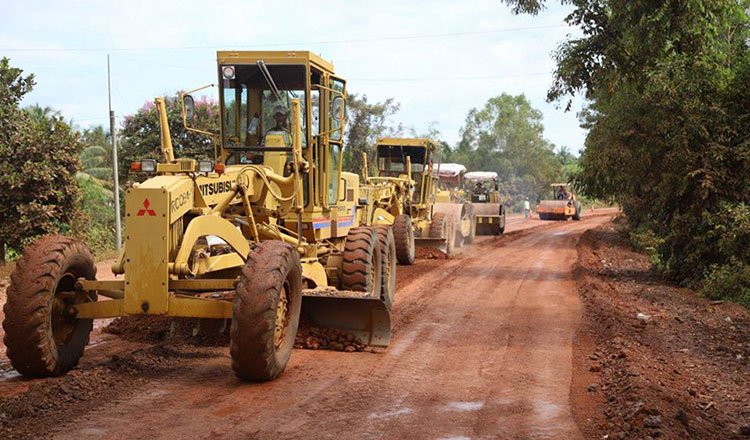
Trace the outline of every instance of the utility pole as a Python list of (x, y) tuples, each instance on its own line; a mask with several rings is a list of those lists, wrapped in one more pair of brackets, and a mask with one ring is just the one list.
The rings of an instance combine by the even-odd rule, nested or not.
[(115, 127), (115, 114), (112, 109), (111, 100), (110, 60), (109, 53), (107, 57), (108, 85), (109, 117), (110, 121), (110, 131), (112, 147), (112, 158), (113, 186), (115, 210), (116, 240), (116, 249), (120, 252), (121, 246), (121, 221), (118, 172), (117, 141)]

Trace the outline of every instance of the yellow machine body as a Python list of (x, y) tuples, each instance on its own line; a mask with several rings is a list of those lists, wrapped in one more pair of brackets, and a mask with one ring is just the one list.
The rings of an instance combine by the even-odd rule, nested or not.
[[(233, 292), (241, 270), (255, 243), (279, 239), (296, 247), (301, 258), (303, 283), (303, 313), (311, 313), (314, 323), (347, 329), (374, 347), (387, 345), (390, 338), (390, 315), (380, 298), (363, 297), (361, 292), (338, 292), (342, 251), (350, 229), (359, 225), (358, 203), (360, 198), (359, 176), (341, 171), (346, 91), (344, 80), (334, 74), (332, 64), (309, 52), (221, 51), (217, 53), (219, 85), (220, 132), (213, 136), (215, 161), (211, 161), (210, 169), (202, 171), (200, 162), (189, 158), (174, 158), (163, 98), (156, 99), (162, 130), (162, 160), (147, 180), (126, 190), (124, 248), (112, 271), (125, 276), (121, 281), (78, 280), (78, 290), (94, 291), (113, 300), (86, 303), (76, 306), (78, 318), (103, 318), (127, 315), (157, 315), (204, 318), (232, 318), (232, 302), (223, 295)], [(279, 105), (288, 111), (292, 127), (273, 126), (274, 111)]]
[(570, 189), (568, 183), (553, 183), (551, 186), (553, 199), (544, 199), (537, 207), (537, 213), (542, 220), (567, 220), (569, 219), (580, 220), (582, 207), (580, 203)]
[(504, 232), (506, 219), (505, 208), (501, 202), (499, 190), (498, 176), (496, 172), (490, 171), (472, 171), (463, 175), (463, 181), (466, 198), (472, 205), (475, 218), (476, 235), (499, 235)]

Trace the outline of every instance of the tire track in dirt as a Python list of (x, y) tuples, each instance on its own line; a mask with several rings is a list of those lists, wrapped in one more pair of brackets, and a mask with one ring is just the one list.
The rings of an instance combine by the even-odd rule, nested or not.
[(394, 308), (394, 339), (391, 348), (381, 353), (343, 353), (296, 350), (286, 372), (275, 382), (245, 385), (233, 377), (224, 349), (212, 349), (225, 355), (189, 362), (177, 372), (150, 381), (134, 396), (106, 403), (75, 425), (55, 431), (55, 438), (78, 438), (96, 435), (112, 438), (180, 437), (267, 438), (434, 438), (451, 437), (488, 438), (580, 438), (570, 413), (568, 398), (571, 370), (571, 341), (581, 312), (569, 267), (575, 259), (575, 243), (581, 231), (606, 221), (604, 217), (575, 222), (558, 223), (504, 240), (501, 247), (480, 243), (474, 256), (415, 265), (414, 270), (430, 269), (401, 283)]

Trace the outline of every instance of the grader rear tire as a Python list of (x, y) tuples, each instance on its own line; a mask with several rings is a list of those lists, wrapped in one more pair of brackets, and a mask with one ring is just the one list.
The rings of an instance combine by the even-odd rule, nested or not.
[(403, 214), (396, 217), (392, 228), (394, 236), (397, 255), (398, 263), (404, 265), (412, 265), (415, 260), (415, 242), (414, 231), (410, 216), (405, 214)]
[(375, 229), (371, 227), (358, 227), (350, 230), (347, 236), (343, 256), (341, 279), (342, 290), (350, 290), (364, 292), (371, 297), (380, 297), (382, 290), (382, 255), (379, 248), (378, 235)]
[(11, 275), (11, 281), (7, 291), (7, 301), (4, 307), (5, 319), (3, 323), (5, 334), (4, 341), (11, 364), (21, 374), (34, 377), (57, 376), (65, 373), (76, 366), (88, 342), (93, 319), (76, 319), (71, 305), (96, 301), (96, 296), (73, 290), (77, 278), (95, 280), (96, 270), (92, 253), (83, 242), (60, 235), (41, 238), (28, 247)]
[(391, 227), (387, 226), (375, 226), (378, 235), (379, 247), (382, 259), (382, 269), (381, 298), (390, 312), (396, 289), (397, 271), (397, 255), (396, 246), (393, 233)]
[(290, 357), (298, 327), (302, 300), (302, 270), (298, 252), (292, 245), (278, 241), (266, 241), (258, 244), (249, 254), (236, 288), (236, 295), (233, 307), (233, 318), (230, 331), (230, 352), (233, 370), (240, 379), (251, 381), (267, 381), (277, 378), (285, 368)]

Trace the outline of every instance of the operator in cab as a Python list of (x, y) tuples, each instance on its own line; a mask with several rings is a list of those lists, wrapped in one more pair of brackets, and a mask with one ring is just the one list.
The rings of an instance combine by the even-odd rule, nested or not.
[(276, 125), (266, 132), (264, 138), (264, 145), (266, 145), (266, 140), (269, 135), (282, 135), (283, 137), (285, 146), (290, 147), (291, 145), (291, 134), (287, 126), (287, 118), (288, 112), (282, 105), (275, 105), (273, 112), (273, 118), (276, 124)]

